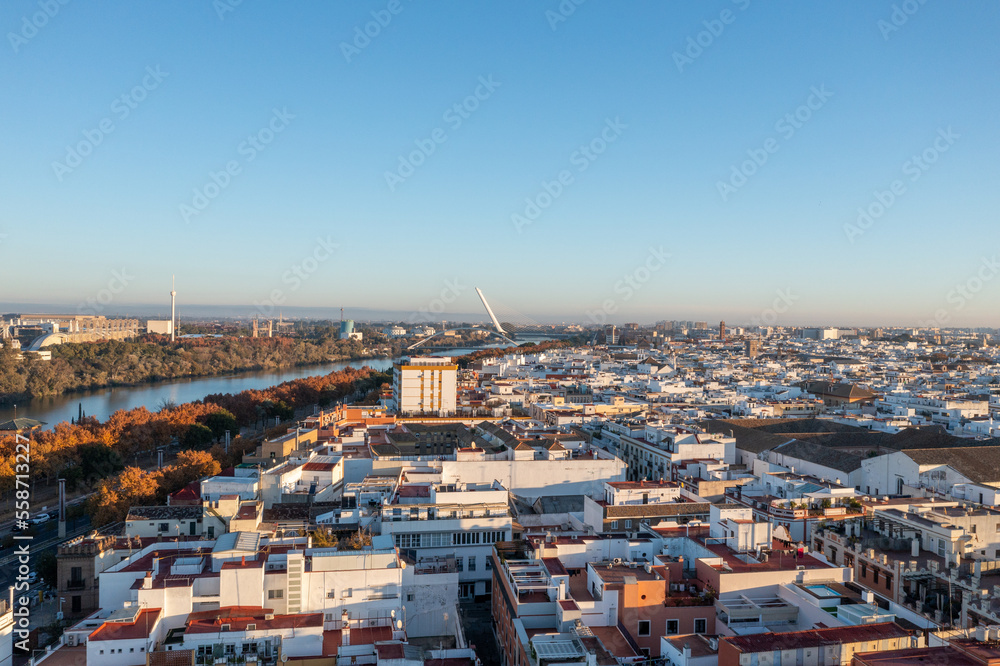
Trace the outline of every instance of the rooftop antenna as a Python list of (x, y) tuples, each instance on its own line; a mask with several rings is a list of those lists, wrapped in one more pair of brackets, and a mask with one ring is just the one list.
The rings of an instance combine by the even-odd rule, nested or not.
[(175, 341), (176, 324), (175, 315), (175, 304), (176, 292), (174, 288), (174, 277), (172, 274), (172, 286), (170, 294), (171, 300), (171, 342)]

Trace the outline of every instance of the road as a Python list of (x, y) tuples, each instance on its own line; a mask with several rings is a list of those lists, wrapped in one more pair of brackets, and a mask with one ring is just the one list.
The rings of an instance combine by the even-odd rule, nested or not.
[[(58, 544), (65, 540), (58, 537), (58, 521), (51, 521), (35, 527), (34, 539), (30, 540), (15, 540), (13, 546), (0, 550), (0, 590), (5, 590), (11, 585), (15, 585), (17, 574), (17, 556), (14, 550), (28, 543), (31, 561), (30, 567), (34, 570), (34, 563), (45, 552), (55, 550)], [(84, 516), (67, 522), (66, 540), (84, 534), (91, 530), (90, 516)], [(36, 592), (43, 587), (40, 580), (36, 585), (32, 586), (32, 591)]]

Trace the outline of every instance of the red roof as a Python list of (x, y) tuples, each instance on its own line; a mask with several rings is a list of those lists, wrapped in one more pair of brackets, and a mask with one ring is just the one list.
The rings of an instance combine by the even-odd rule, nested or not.
[(169, 495), (171, 504), (174, 504), (178, 501), (191, 501), (200, 500), (200, 481), (193, 481), (179, 490)]
[(569, 575), (563, 564), (561, 562), (557, 557), (549, 557), (545, 558), (542, 558), (542, 562), (550, 574), (554, 576), (559, 575)]
[[(350, 634), (350, 645), (373, 645), (377, 642), (392, 641), (392, 629), (387, 626), (351, 629)], [(329, 630), (323, 632), (323, 656), (336, 656), (341, 643), (342, 630)]]
[(334, 469), (336, 465), (335, 463), (328, 463), (308, 462), (303, 465), (303, 471), (330, 471)]
[(400, 487), (398, 493), (400, 497), (430, 497), (430, 487), (427, 485), (405, 485)]
[(388, 659), (404, 659), (405, 653), (401, 643), (383, 643), (376, 645), (376, 649), (379, 660)]
[[(305, 613), (307, 614), (276, 615), (271, 619), (265, 619), (261, 617), (232, 617), (213, 619), (196, 620), (192, 621), (189, 617), (184, 634), (209, 633), (216, 633), (221, 631), (240, 632), (247, 630), (249, 624), (255, 625), (253, 631), (271, 631), (280, 629), (314, 627), (323, 627), (323, 613)], [(228, 625), (228, 629), (224, 630), (222, 625)]]
[(907, 637), (911, 634), (892, 621), (874, 624), (824, 628), (793, 632), (765, 633), (734, 637), (723, 638), (743, 653), (757, 653), (781, 650), (796, 650), (800, 648), (857, 643)]
[(105, 622), (90, 634), (88, 641), (129, 640), (134, 640), (148, 637), (150, 631), (155, 625), (159, 618), (161, 610), (157, 608), (142, 610), (137, 616), (136, 621), (131, 623), (119, 622)]

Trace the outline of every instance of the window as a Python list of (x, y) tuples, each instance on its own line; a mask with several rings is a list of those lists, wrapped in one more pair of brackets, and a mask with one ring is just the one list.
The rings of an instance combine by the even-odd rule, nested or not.
[(101, 649), (100, 652), (101, 655), (105, 654), (104, 653), (104, 649)]
[(491, 571), (493, 567), (492, 566), (492, 561), (490, 557), (485, 558), (485, 570), (487, 571)]
[(707, 618), (696, 618), (694, 622), (694, 633), (699, 634), (703, 634), (707, 632)]
[(650, 636), (650, 621), (646, 620), (642, 620), (638, 622), (638, 636)]
[(666, 635), (675, 635), (679, 633), (679, 620), (674, 619), (672, 620), (667, 620), (666, 627)]
[(406, 602), (411, 602), (415, 600), (415, 595), (412, 593), (407, 593), (406, 598)]
[(612, 521), (611, 522), (611, 529), (617, 529), (618, 527), (618, 521), (616, 520)]
[(158, 531), (165, 532), (169, 531), (169, 524), (167, 523), (159, 523)]
[(278, 599), (283, 598), (283, 589), (272, 589), (268, 591), (268, 599)]
[(464, 558), (460, 557), (456, 557), (456, 568), (458, 572), (464, 571)]
[(468, 571), (473, 572), (471, 571), (476, 571), (476, 563), (477, 557), (471, 555), (468, 559)]
[(134, 653), (134, 647), (133, 647), (131, 648), (130, 649), (130, 653)]
[(976, 524), (972, 524), (971, 527), (971, 532), (972, 534), (976, 534), (977, 532), (977, 526)]
[(352, 588), (346, 588), (342, 590), (341, 595), (342, 598), (348, 598), (352, 597)]

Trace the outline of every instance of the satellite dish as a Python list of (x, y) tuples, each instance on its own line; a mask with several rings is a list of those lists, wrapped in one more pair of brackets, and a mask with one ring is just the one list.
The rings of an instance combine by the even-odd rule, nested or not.
[(282, 654), (281, 659), (282, 663), (287, 662), (288, 658), (287, 654)]

